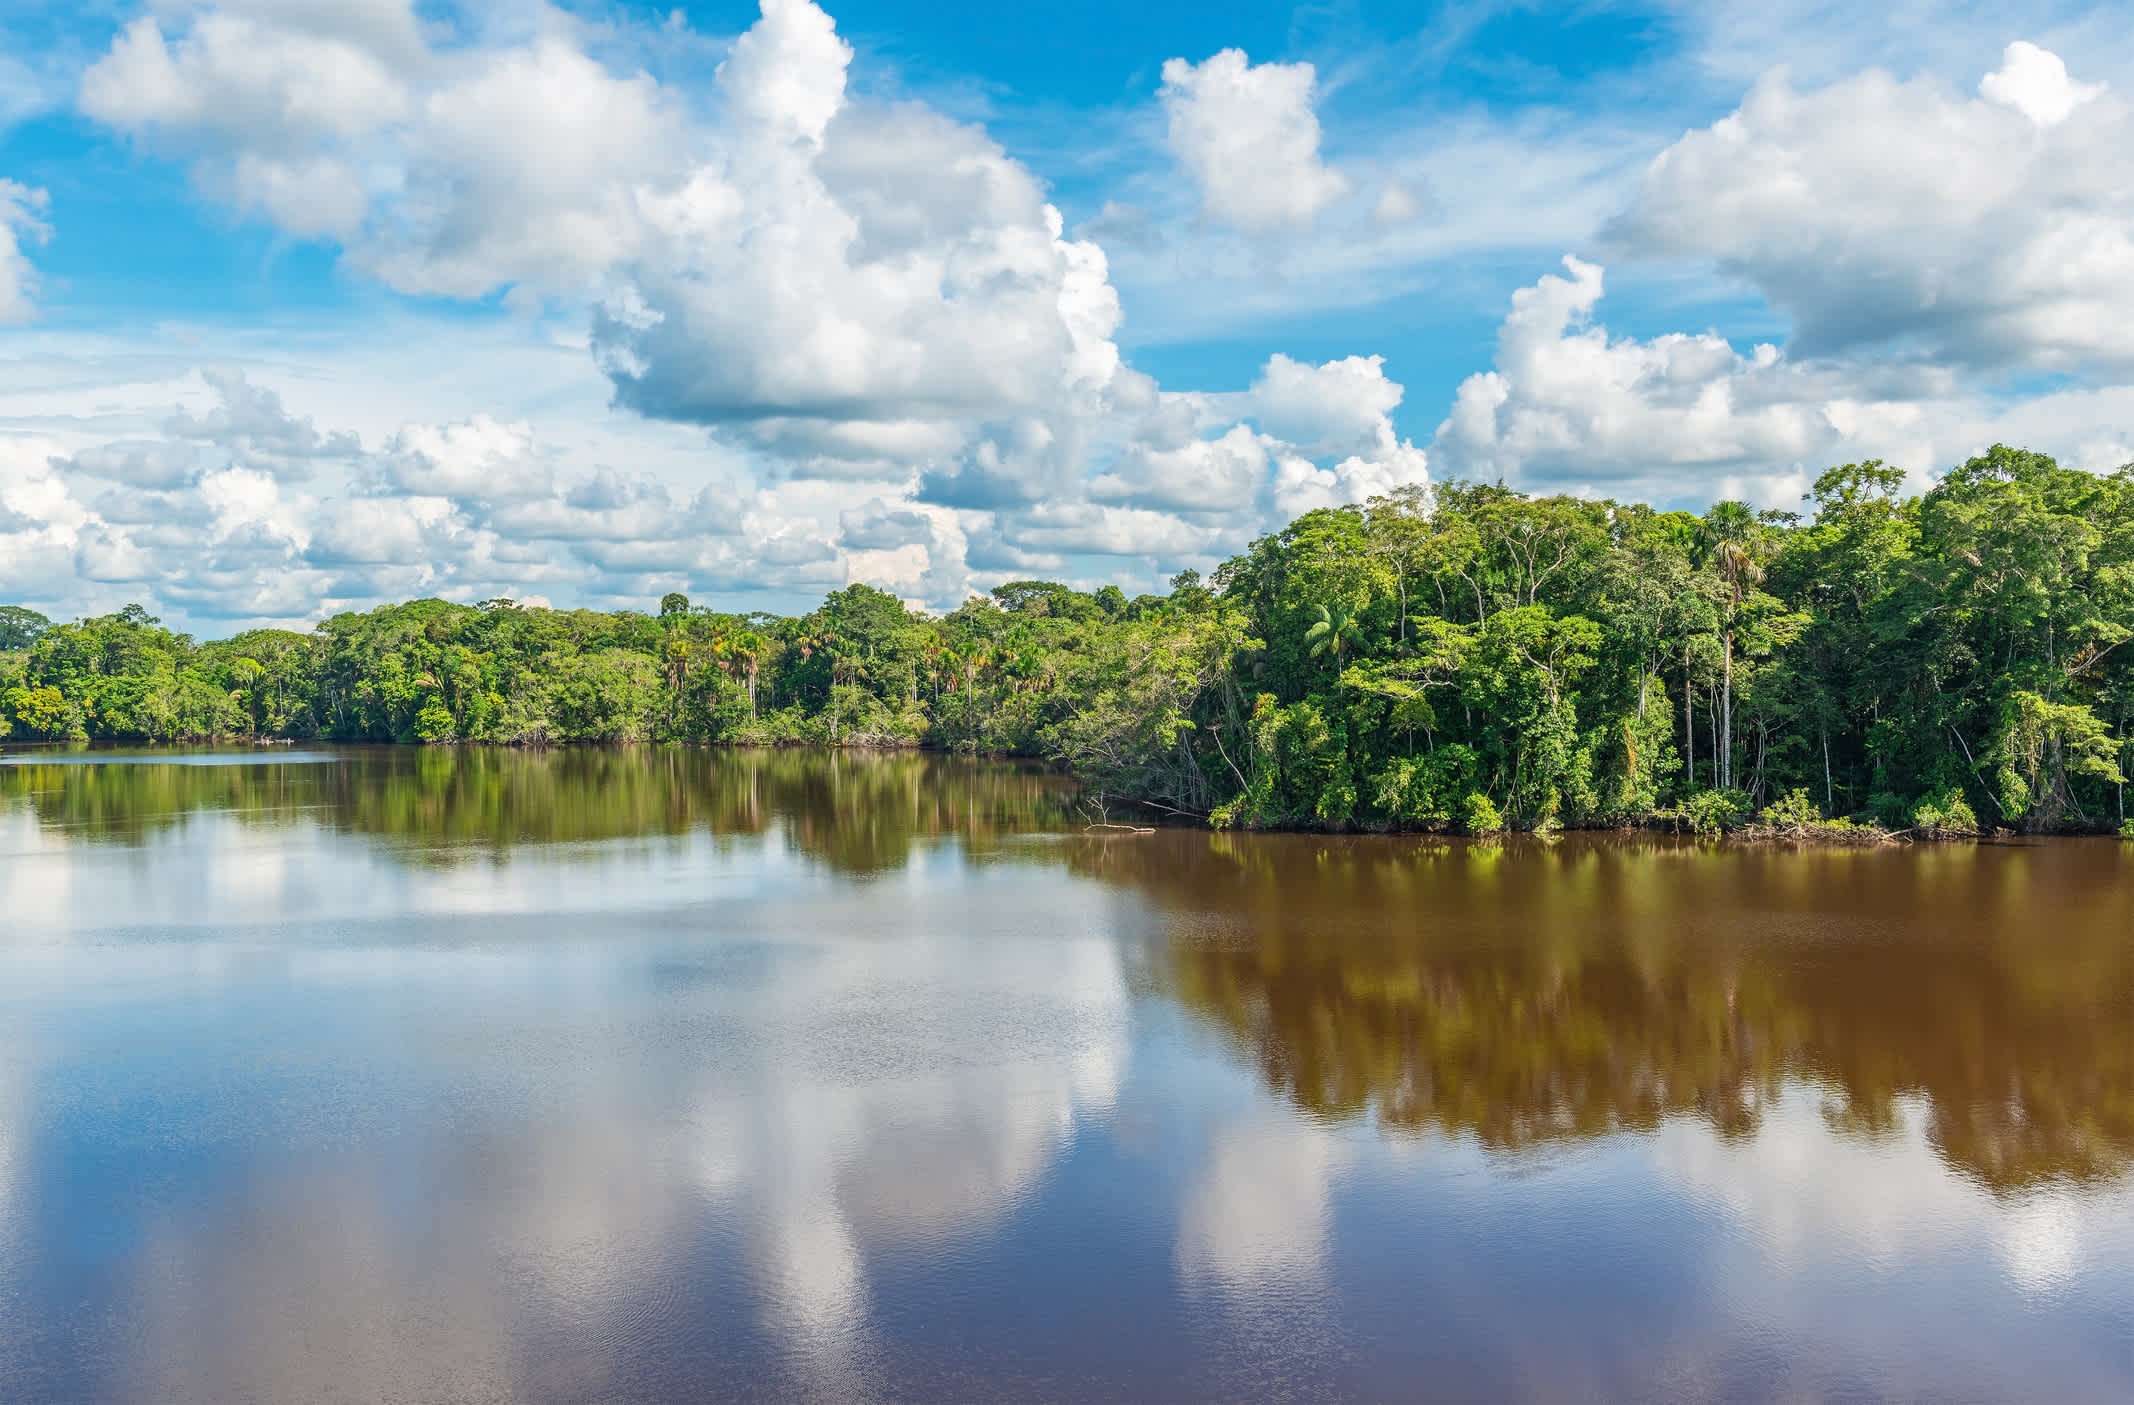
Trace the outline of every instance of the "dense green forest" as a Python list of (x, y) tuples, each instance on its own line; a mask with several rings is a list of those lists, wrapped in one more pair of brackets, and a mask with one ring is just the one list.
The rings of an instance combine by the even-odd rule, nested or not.
[(1725, 829), (1766, 810), (1798, 820), (1826, 814), (1936, 832), (2120, 828), (2134, 690), (2134, 466), (2102, 477), (1998, 445), (1909, 499), (1899, 472), (1872, 461), (1824, 472), (1799, 515), (1722, 502), (1701, 516), (1461, 482), (1305, 515), (1203, 578), (1183, 571), (1163, 597), (1017, 581), (932, 618), (867, 585), (851, 585), (800, 618), (723, 614), (669, 594), (653, 612), (603, 613), (425, 600), (333, 617), (308, 633), (264, 629), (205, 644), (167, 630), (140, 608), (56, 626), (23, 609), (0, 610), (0, 727), (11, 740), (279, 737), (402, 742), (912, 745), (1047, 757), (1083, 778), (1095, 805), (1249, 827), (1520, 829), (1660, 823)]

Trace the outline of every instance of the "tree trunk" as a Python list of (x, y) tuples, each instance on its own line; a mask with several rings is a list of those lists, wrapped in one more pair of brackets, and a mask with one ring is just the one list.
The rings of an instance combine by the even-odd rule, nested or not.
[(1714, 789), (1725, 789), (1722, 754), (1720, 750), (1720, 712), (1717, 688), (1708, 690), (1707, 700), (1709, 735), (1713, 757), (1711, 764)]
[(1834, 815), (1834, 789), (1827, 731), (1822, 734), (1821, 741), (1826, 774), (1826, 815)]
[(1695, 790), (1694, 721), (1694, 691), (1689, 669), (1689, 663), (1686, 652), (1684, 674), (1685, 682), (1684, 693), (1685, 727), (1686, 786), (1689, 791)]
[(1721, 788), (1731, 788), (1733, 779), (1732, 763), (1731, 700), (1731, 666), (1733, 634), (1730, 629), (1724, 636), (1723, 643), (1724, 666), (1722, 713), (1723, 741), (1719, 751), (1721, 778)]

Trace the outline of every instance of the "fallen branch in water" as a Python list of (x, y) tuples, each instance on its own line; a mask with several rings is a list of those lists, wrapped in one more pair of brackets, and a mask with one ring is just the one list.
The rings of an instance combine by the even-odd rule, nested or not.
[(1154, 834), (1154, 828), (1107, 822), (1100, 822), (1085, 825), (1085, 833), (1099, 830), (1110, 831), (1120, 831), (1131, 834)]

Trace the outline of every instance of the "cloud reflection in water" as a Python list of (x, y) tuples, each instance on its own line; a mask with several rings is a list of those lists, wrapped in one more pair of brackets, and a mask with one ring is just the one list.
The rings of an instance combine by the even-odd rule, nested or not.
[[(2132, 959), (2116, 922), (2117, 849), (1790, 859), (1567, 842), (1549, 849), (1166, 833), (1127, 841), (1016, 837), (1056, 816), (1041, 778), (927, 759), (395, 753), (306, 768), (218, 767), (124, 781), (106, 766), (0, 776), (0, 866), (11, 917), (0, 943), (0, 1287), (31, 1328), (0, 1347), (0, 1383), (13, 1398), (310, 1398), (361, 1381), (365, 1395), (660, 1398), (744, 1382), (804, 1394), (1229, 1394), (1330, 1388), (1353, 1394), (1767, 1393), (1774, 1359), (1790, 1389), (2109, 1388), (2123, 1381), (2095, 1328), (2134, 1306), (2125, 1025)], [(2048, 931), (2016, 941), (2001, 922), (2048, 894), (2059, 907)]]

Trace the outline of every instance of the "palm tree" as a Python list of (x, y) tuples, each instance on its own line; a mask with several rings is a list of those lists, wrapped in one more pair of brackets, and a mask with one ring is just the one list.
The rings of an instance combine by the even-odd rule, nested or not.
[(235, 701), (240, 693), (256, 736), (261, 726), (256, 685), (266, 676), (267, 669), (252, 657), (240, 656), (231, 663), (229, 673), (238, 686), (231, 695)]
[(963, 660), (961, 653), (951, 645), (943, 643), (931, 654), (936, 708), (938, 712), (943, 687), (947, 689), (952, 700), (956, 687), (956, 681), (961, 675)]
[(1731, 691), (1733, 650), (1740, 610), (1752, 588), (1763, 579), (1763, 569), (1753, 549), (1754, 517), (1746, 504), (1728, 501), (1715, 504), (1705, 518), (1705, 530), (1710, 546), (1710, 559), (1722, 582), (1726, 610), (1722, 631), (1723, 672), (1721, 718), (1722, 741), (1717, 769), (1718, 788), (1727, 790), (1732, 784)]
[(1354, 611), (1344, 608), (1331, 609), (1323, 604), (1317, 607), (1316, 620), (1306, 632), (1305, 638), (1312, 643), (1309, 653), (1312, 658), (1330, 656), (1338, 680), (1343, 659), (1362, 638), (1362, 627)]
[(678, 694), (686, 684), (688, 663), (692, 650), (691, 642), (685, 637), (676, 636), (668, 640), (663, 649), (670, 686)]
[(756, 694), (758, 673), (765, 644), (760, 635), (747, 631), (741, 631), (729, 637), (729, 652), (743, 673), (752, 717), (756, 714)]
[(966, 725), (969, 733), (968, 739), (975, 745), (976, 729), (975, 696), (975, 683), (979, 673), (994, 664), (994, 658), (991, 652), (981, 645), (975, 645), (962, 656), (961, 664), (965, 682)]
[(921, 664), (924, 677), (931, 684), (934, 704), (938, 709), (944, 655), (948, 652), (945, 644), (937, 637), (929, 636), (922, 647)]

